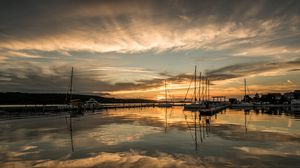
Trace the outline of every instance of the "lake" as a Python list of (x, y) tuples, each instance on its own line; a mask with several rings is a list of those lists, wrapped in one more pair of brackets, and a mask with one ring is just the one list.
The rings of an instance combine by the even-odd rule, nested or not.
[(241, 110), (227, 109), (213, 116), (202, 116), (196, 112), (184, 111), (182, 107), (174, 107), (172, 108), (151, 108), (113, 109), (85, 113), (84, 115), (71, 116), (67, 114), (21, 115), (2, 115), (0, 122), (0, 167), (278, 167), (300, 167), (300, 117), (295, 113), (287, 112), (283, 110)]

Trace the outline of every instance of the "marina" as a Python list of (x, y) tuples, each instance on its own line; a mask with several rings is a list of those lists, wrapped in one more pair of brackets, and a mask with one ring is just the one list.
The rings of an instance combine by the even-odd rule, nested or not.
[(193, 92), (192, 103), (190, 104), (185, 104), (184, 107), (185, 110), (198, 111), (203, 114), (208, 115), (212, 115), (222, 110), (227, 108), (229, 105), (226, 101), (226, 97), (224, 96), (213, 96), (213, 98), (211, 102), (210, 91), (210, 82), (208, 78), (203, 76), (202, 77), (202, 72), (199, 73), (199, 77), (197, 79), (197, 66), (195, 66), (194, 77), (191, 81), (184, 100), (186, 100), (192, 83), (194, 83)]
[(245, 1), (235, 0), (114, 0), (70, 1), (2, 0), (0, 7), (0, 155), (0, 168), (300, 168), (300, 0), (287, 0), (283, 1), (265, 0)]

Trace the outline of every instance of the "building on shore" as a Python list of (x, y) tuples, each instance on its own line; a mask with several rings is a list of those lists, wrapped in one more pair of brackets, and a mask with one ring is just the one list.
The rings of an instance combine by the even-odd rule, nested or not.
[[(252, 97), (248, 95), (243, 98), (241, 102), (248, 102), (256, 104), (299, 104), (300, 106), (300, 90), (294, 90), (293, 92), (289, 92), (281, 94), (282, 93), (268, 93), (260, 95), (257, 93)], [(235, 98), (230, 98), (229, 100), (231, 104), (237, 104), (239, 101)]]

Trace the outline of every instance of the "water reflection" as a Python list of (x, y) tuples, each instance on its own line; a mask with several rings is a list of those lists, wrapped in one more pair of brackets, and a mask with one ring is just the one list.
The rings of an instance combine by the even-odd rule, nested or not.
[[(121, 167), (125, 168), (134, 167), (155, 167), (176, 168), (199, 167), (207, 167), (208, 163), (204, 163), (200, 158), (196, 158), (188, 155), (172, 155), (164, 153), (159, 153), (153, 156), (148, 156), (143, 152), (133, 151), (128, 152), (124, 152), (114, 153), (102, 152), (94, 156), (88, 158), (84, 158), (67, 160), (53, 160), (51, 161), (47, 160), (43, 160), (33, 164), (36, 167), (71, 167), (69, 168), (78, 167), (110, 167), (108, 168)], [(25, 167), (32, 164), (32, 162), (23, 163), (19, 163), (19, 164), (11, 162), (3, 165), (7, 167), (13, 166), (11, 167)]]
[(70, 134), (70, 139), (72, 152), (74, 152), (74, 148), (73, 137), (73, 132), (72, 117), (70, 113), (69, 117), (65, 116), (66, 121), (66, 125), (69, 130)]
[(249, 109), (244, 109), (245, 121), (245, 131), (247, 134), (248, 128), (247, 127), (249, 120), (247, 120), (247, 116), (250, 116), (251, 118), (251, 114)]
[(260, 167), (275, 167), (282, 164), (291, 167), (299, 164), (300, 146), (300, 122), (293, 113), (282, 110), (266, 109), (252, 109), (238, 110), (228, 109), (212, 116), (206, 116), (198, 112), (185, 111), (180, 107), (172, 108), (117, 109), (98, 111), (88, 113), (83, 116), (66, 115), (44, 116), (31, 118), (15, 119), (11, 117), (7, 120), (0, 121), (0, 167), (24, 166), (29, 167), (98, 167), (141, 167), (145, 166), (156, 167), (204, 167), (217, 167), (221, 166), (238, 167), (253, 165)]
[(87, 136), (92, 139), (97, 141), (102, 144), (104, 144), (110, 146), (119, 145), (119, 144), (131, 142), (138, 141), (148, 134), (152, 134), (154, 133), (161, 132), (161, 129), (155, 127), (147, 126), (147, 127), (139, 125), (123, 124), (110, 124), (108, 125), (104, 125), (92, 130), (93, 131), (87, 132)]

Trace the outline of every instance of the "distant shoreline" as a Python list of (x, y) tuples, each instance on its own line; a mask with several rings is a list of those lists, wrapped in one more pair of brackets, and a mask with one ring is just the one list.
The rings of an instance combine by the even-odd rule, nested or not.
[[(56, 104), (60, 105), (67, 104), (66, 99), (66, 94), (60, 93), (32, 93), (10, 92), (0, 92), (0, 105), (33, 105), (37, 104), (42, 105), (47, 105)], [(74, 99), (78, 99), (82, 102), (89, 101), (87, 100), (93, 99), (99, 102), (100, 103), (155, 103), (157, 102), (153, 100), (139, 99), (124, 99), (110, 98), (93, 95), (74, 94), (72, 97)]]

